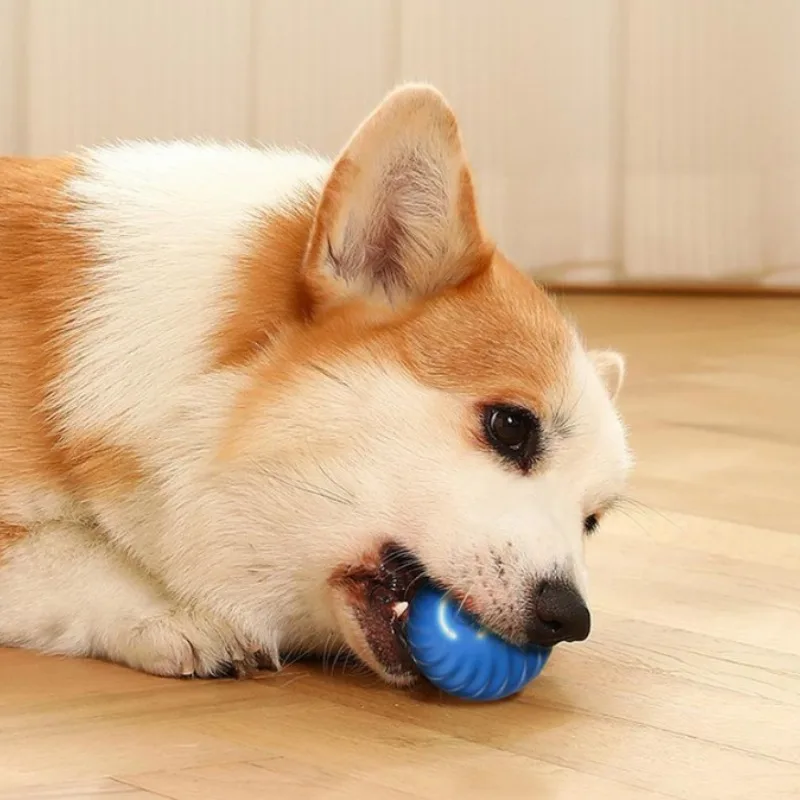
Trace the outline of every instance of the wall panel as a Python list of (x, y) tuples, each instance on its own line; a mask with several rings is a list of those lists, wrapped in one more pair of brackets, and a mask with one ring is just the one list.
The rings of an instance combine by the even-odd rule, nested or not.
[(258, 140), (285, 145), (303, 144), (325, 154), (335, 154), (345, 143), (360, 120), (395, 82), (398, 8), (391, 0), (293, 0), (255, 0), (255, 127)]
[(31, 0), (28, 54), (28, 147), (32, 153), (45, 153), (116, 138), (140, 138), (209, 136), (225, 138), (246, 138), (250, 133), (250, 0)]

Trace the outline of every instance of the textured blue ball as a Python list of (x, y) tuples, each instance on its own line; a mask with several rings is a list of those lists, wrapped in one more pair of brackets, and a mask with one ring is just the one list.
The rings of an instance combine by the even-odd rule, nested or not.
[(469, 614), (459, 610), (457, 602), (444, 593), (426, 585), (416, 593), (410, 606), (406, 634), (411, 655), (423, 675), (433, 684), (445, 692), (463, 699), (478, 701), (498, 700), (516, 693), (541, 672), (550, 654), (550, 648), (536, 647), (519, 648), (506, 642), (484, 628)]

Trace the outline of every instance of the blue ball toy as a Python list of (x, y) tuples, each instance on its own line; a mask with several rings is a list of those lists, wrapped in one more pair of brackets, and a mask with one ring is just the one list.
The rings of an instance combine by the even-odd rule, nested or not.
[(409, 608), (406, 635), (411, 656), (422, 674), (434, 685), (450, 695), (473, 701), (488, 701), (502, 699), (518, 692), (541, 672), (550, 654), (550, 648), (533, 646), (522, 648), (509, 644), (483, 627), (468, 613), (460, 610), (457, 602), (445, 593), (430, 586), (424, 586), (416, 593)]

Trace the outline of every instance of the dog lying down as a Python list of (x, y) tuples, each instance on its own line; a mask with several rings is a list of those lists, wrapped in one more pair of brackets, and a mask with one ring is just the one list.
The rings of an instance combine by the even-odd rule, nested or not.
[(307, 153), (194, 143), (131, 143), (92, 149), (69, 159), (0, 159), (0, 643), (67, 655), (99, 657), (164, 676), (211, 676), (288, 653), (348, 649), (385, 680), (404, 686), (417, 677), (397, 625), (423, 576), (455, 594), (483, 623), (511, 642), (551, 644), (589, 635), (583, 543), (622, 489), (629, 466), (624, 430), (612, 403), (624, 374), (618, 354), (590, 352), (547, 295), (498, 251), (480, 224), (472, 179), (455, 116), (434, 88), (407, 84), (388, 95), (332, 163)]

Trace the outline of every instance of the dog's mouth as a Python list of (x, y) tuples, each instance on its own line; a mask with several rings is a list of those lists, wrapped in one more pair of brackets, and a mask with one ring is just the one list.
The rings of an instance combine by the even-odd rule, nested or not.
[(331, 580), (335, 589), (340, 593), (349, 612), (345, 627), (355, 641), (349, 642), (359, 657), (389, 680), (403, 685), (412, 682), (418, 673), (407, 646), (405, 632), (409, 606), (415, 592), (425, 580), (425, 571), (418, 559), (405, 549), (391, 544), (382, 547), (376, 557), (356, 566), (338, 571)]

